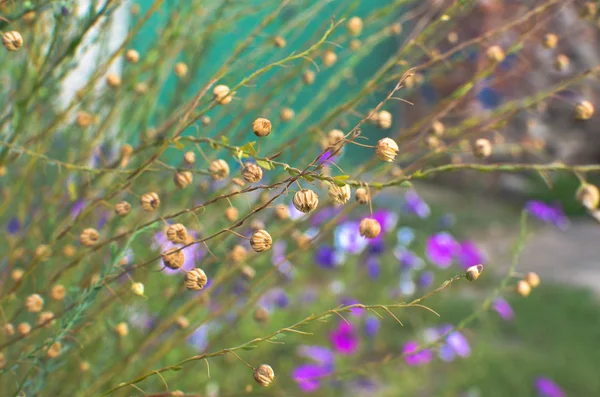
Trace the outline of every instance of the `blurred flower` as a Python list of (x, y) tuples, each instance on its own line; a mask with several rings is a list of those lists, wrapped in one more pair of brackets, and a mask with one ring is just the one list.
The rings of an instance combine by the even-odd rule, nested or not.
[(15, 234), (19, 232), (21, 228), (21, 225), (19, 220), (17, 217), (13, 217), (7, 224), (6, 228), (8, 233), (11, 234)]
[(430, 287), (432, 284), (434, 280), (434, 276), (433, 272), (429, 271), (426, 271), (421, 273), (419, 277), (418, 282), (419, 287), (424, 289)]
[(510, 305), (505, 299), (501, 298), (496, 298), (493, 302), (493, 309), (505, 320), (510, 320), (514, 317), (514, 313), (513, 310)]
[(352, 326), (348, 323), (342, 320), (338, 325), (337, 329), (330, 333), (330, 340), (334, 348), (338, 353), (346, 355), (355, 353), (358, 347), (358, 339), (353, 331)]
[(351, 221), (343, 223), (335, 229), (335, 247), (343, 251), (353, 254), (357, 254), (363, 251), (368, 244), (368, 240), (359, 235), (359, 222)]
[(461, 242), (459, 246), (458, 259), (459, 263), (466, 269), (470, 267), (485, 263), (485, 259), (484, 255), (477, 247), (474, 242), (467, 240)]
[(385, 244), (383, 238), (377, 238), (369, 240), (368, 251), (371, 254), (377, 255), (382, 254), (385, 252)]
[(338, 295), (342, 293), (345, 289), (345, 285), (343, 281), (339, 280), (333, 280), (329, 285), (328, 287), (330, 292), (334, 295)]
[(403, 227), (398, 230), (397, 235), (398, 243), (403, 246), (407, 247), (413, 242), (415, 238), (415, 234), (413, 229), (409, 227)]
[(294, 207), (293, 202), (289, 202), (291, 203), (288, 206), (289, 214), (289, 218), (292, 220), (297, 220), (301, 218), (307, 214), (305, 214), (297, 210), (295, 206)]
[(311, 359), (323, 366), (330, 367), (333, 365), (334, 357), (333, 351), (327, 347), (312, 345), (302, 345), (298, 347), (297, 353), (302, 357)]
[(502, 102), (502, 97), (496, 89), (489, 87), (483, 87), (477, 94), (477, 98), (480, 103), (484, 109), (494, 109), (498, 107)]
[(398, 221), (398, 214), (392, 211), (384, 209), (378, 209), (373, 213), (372, 218), (377, 220), (381, 226), (381, 232), (382, 234), (386, 233), (395, 228)]
[(399, 287), (401, 296), (409, 296), (413, 295), (416, 291), (416, 285), (410, 274), (410, 273), (405, 271), (401, 275)]
[(431, 262), (442, 268), (446, 268), (451, 265), (454, 257), (460, 250), (460, 246), (450, 234), (446, 232), (442, 232), (431, 236), (427, 239), (425, 251), (427, 256)]
[(426, 202), (421, 198), (415, 190), (408, 190), (404, 196), (404, 209), (408, 212), (417, 216), (420, 218), (426, 218), (431, 214), (430, 208)]
[(411, 366), (417, 366), (429, 363), (432, 358), (432, 353), (430, 349), (425, 349), (419, 350), (419, 344), (415, 341), (409, 341), (404, 344), (402, 351), (406, 363)]
[(279, 287), (277, 287), (268, 290), (263, 294), (259, 300), (259, 306), (260, 306), (270, 311), (276, 308), (285, 308), (289, 303), (289, 299), (284, 289)]
[(208, 344), (208, 336), (210, 328), (210, 324), (204, 324), (199, 327), (188, 337), (187, 342), (201, 352), (207, 348)]
[(326, 377), (332, 373), (331, 369), (326, 367), (313, 364), (304, 364), (306, 365), (301, 365), (295, 368), (292, 373), (292, 377), (302, 391), (311, 392), (317, 390), (320, 386), (321, 379)]
[(534, 383), (536, 389), (541, 397), (564, 397), (565, 393), (561, 389), (555, 382), (550, 379), (546, 377), (537, 377)]
[(73, 205), (70, 211), (71, 216), (72, 218), (76, 218), (81, 212), (84, 208), (86, 203), (85, 202), (84, 200), (77, 200)]
[(402, 270), (417, 270), (423, 268), (424, 264), (421, 258), (417, 256), (414, 252), (405, 249), (401, 247), (397, 247), (394, 251), (394, 254), (399, 261), (400, 261), (400, 265)]
[(380, 319), (374, 316), (368, 316), (365, 320), (365, 332), (367, 336), (372, 337), (376, 336), (379, 330), (380, 326)]
[(469, 344), (467, 340), (461, 332), (457, 331), (452, 331), (447, 337), (446, 339), (448, 347), (449, 345), (457, 355), (464, 358), (469, 356), (471, 351)]
[(451, 228), (455, 225), (456, 221), (456, 216), (455, 218), (454, 214), (449, 213), (442, 216), (439, 221), (440, 227), (443, 229), (447, 229)]
[(343, 263), (344, 257), (344, 253), (337, 251), (334, 247), (326, 245), (322, 245), (315, 251), (315, 261), (320, 267), (328, 269), (332, 269)]
[[(311, 226), (315, 227), (319, 226), (333, 219), (339, 215), (342, 211), (342, 207), (327, 207), (316, 212), (311, 218)], [(338, 223), (342, 223), (346, 218), (346, 216), (342, 216), (338, 221)]]
[[(353, 308), (349, 309), (352, 316), (357, 317), (362, 315), (365, 311), (365, 309), (358, 307)], [(349, 298), (344, 298), (346, 299), (342, 299), (342, 305), (347, 306), (356, 305), (354, 304), (359, 304), (361, 303), (357, 300)]]
[(376, 279), (379, 277), (380, 273), (380, 263), (377, 257), (372, 256), (368, 256), (366, 261), (367, 271), (367, 273), (370, 279)]
[(527, 202), (525, 209), (532, 215), (544, 222), (553, 224), (563, 231), (567, 229), (569, 225), (568, 219), (563, 212), (561, 208), (557, 205), (553, 206), (540, 201), (532, 200)]

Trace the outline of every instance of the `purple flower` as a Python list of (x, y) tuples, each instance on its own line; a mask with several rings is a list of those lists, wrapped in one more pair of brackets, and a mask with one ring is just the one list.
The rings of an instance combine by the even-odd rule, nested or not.
[[(357, 317), (361, 316), (365, 311), (365, 309), (359, 307), (356, 307), (349, 309), (352, 316)], [(342, 299), (342, 305), (347, 306), (355, 305), (356, 304), (360, 304), (359, 300), (348, 298), (344, 298), (346, 299)]]
[(416, 286), (414, 281), (410, 273), (405, 271), (401, 274), (399, 286), (400, 294), (403, 296), (410, 296), (414, 294), (416, 290)]
[(315, 261), (320, 267), (328, 269), (332, 269), (336, 267), (342, 263), (343, 258), (343, 254), (336, 251), (332, 246), (322, 245), (316, 250), (315, 255)]
[(565, 397), (566, 395), (556, 383), (550, 379), (546, 377), (539, 377), (534, 380), (534, 385), (541, 397)]
[(367, 259), (366, 264), (367, 268), (367, 272), (370, 279), (376, 279), (379, 277), (380, 273), (380, 263), (377, 257), (371, 256), (370, 255)]
[(466, 240), (461, 242), (459, 247), (458, 260), (464, 269), (481, 264), (485, 263), (485, 258), (483, 254), (477, 247), (473, 242)]
[(372, 316), (368, 316), (365, 321), (365, 332), (367, 336), (372, 337), (376, 336), (379, 330), (380, 326), (380, 322), (379, 318)]
[(81, 212), (84, 208), (86, 203), (85, 202), (84, 200), (77, 200), (73, 205), (70, 211), (71, 216), (72, 218), (76, 218)]
[(509, 320), (513, 319), (514, 315), (513, 309), (512, 309), (510, 305), (505, 299), (501, 298), (496, 298), (493, 302), (493, 308), (500, 316), (502, 318), (505, 320)]
[(421, 198), (415, 190), (410, 190), (405, 193), (404, 199), (405, 199), (404, 207), (406, 211), (415, 215), (422, 219), (428, 217), (431, 212), (429, 207), (427, 203), (421, 199)]
[(413, 229), (409, 227), (403, 227), (398, 230), (397, 235), (398, 243), (402, 246), (407, 247), (413, 242), (415, 238), (415, 234)]
[(210, 328), (208, 324), (204, 324), (199, 327), (188, 337), (187, 342), (201, 352), (207, 348), (208, 344), (208, 336)]
[(398, 221), (398, 216), (396, 213), (383, 209), (379, 209), (374, 212), (372, 218), (377, 220), (381, 226), (381, 234), (384, 234), (393, 229), (396, 225)]
[(383, 238), (377, 238), (370, 240), (370, 242), (368, 248), (368, 252), (371, 254), (377, 255), (381, 254), (385, 252), (385, 244)]
[(283, 288), (276, 287), (269, 290), (263, 294), (259, 300), (259, 305), (270, 311), (277, 307), (281, 308), (285, 308), (289, 303), (289, 299)]
[[(311, 218), (311, 226), (317, 227), (331, 220), (339, 215), (342, 210), (342, 207), (327, 207), (315, 213)], [(343, 215), (338, 221), (340, 223), (347, 218)]]
[(525, 208), (528, 212), (540, 220), (544, 222), (553, 224), (563, 231), (567, 229), (569, 225), (568, 219), (563, 212), (559, 205), (552, 206), (541, 201), (533, 200), (527, 202)]
[(358, 347), (358, 340), (350, 324), (344, 321), (341, 321), (338, 326), (337, 329), (330, 334), (330, 340), (335, 350), (340, 354), (347, 355), (355, 353)]
[(419, 344), (415, 341), (409, 341), (404, 344), (402, 351), (406, 363), (411, 366), (417, 366), (429, 363), (432, 358), (432, 353), (430, 349), (425, 349), (419, 350)]
[(400, 262), (401, 268), (403, 270), (414, 270), (423, 267), (423, 261), (413, 252), (400, 247), (394, 250), (394, 254)]
[(418, 279), (418, 283), (419, 287), (425, 289), (431, 286), (434, 280), (434, 276), (433, 272), (429, 271), (424, 271), (426, 272), (421, 273)]
[(321, 380), (331, 374), (332, 370), (329, 368), (313, 364), (305, 364), (295, 368), (292, 373), (292, 377), (298, 385), (300, 389), (306, 392), (311, 392), (317, 390), (320, 386)]
[(447, 345), (451, 347), (455, 354), (461, 357), (469, 357), (471, 350), (468, 342), (464, 335), (458, 331), (453, 331), (448, 335), (446, 339)]
[(427, 256), (431, 262), (442, 268), (448, 268), (452, 263), (454, 256), (460, 251), (460, 246), (450, 234), (446, 232), (442, 232), (432, 236), (427, 239), (425, 251)]
[(293, 204), (293, 202), (290, 202), (289, 206), (288, 204), (289, 214), (289, 218), (292, 220), (297, 220), (301, 218), (306, 215), (298, 210), (296, 208)]
[(326, 347), (318, 346), (303, 345), (299, 346), (297, 352), (300, 356), (311, 359), (317, 363), (322, 366), (329, 367), (333, 367), (334, 355), (332, 350)]
[(338, 151), (335, 155), (331, 150), (327, 150), (320, 156), (319, 160), (319, 164), (323, 164), (328, 165), (326, 164), (332, 163), (338, 160), (342, 156), (343, 150)]
[(8, 233), (11, 234), (15, 234), (19, 232), (21, 228), (21, 225), (19, 220), (17, 217), (13, 217), (8, 223), (6, 228)]
[(353, 254), (357, 254), (363, 251), (368, 244), (368, 240), (359, 235), (359, 222), (350, 221), (343, 223), (335, 229), (335, 245), (337, 249)]

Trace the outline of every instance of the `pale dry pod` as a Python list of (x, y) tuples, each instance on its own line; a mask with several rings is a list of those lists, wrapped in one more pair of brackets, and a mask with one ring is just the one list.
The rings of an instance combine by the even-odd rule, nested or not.
[(359, 35), (362, 31), (363, 27), (363, 21), (360, 17), (354, 16), (349, 19), (347, 23), (347, 29), (350, 34), (355, 36)]
[(274, 46), (278, 48), (282, 48), (286, 46), (286, 41), (283, 37), (279, 36), (275, 36), (274, 38), (273, 36), (273, 42)]
[(432, 135), (425, 137), (425, 143), (427, 147), (431, 150), (437, 151), (441, 150), (442, 147), (443, 149), (443, 142), (436, 136)]
[(399, 23), (394, 23), (389, 28), (391, 33), (395, 35), (398, 35), (402, 33), (402, 25)]
[(144, 296), (144, 292), (145, 288), (143, 283), (139, 282), (133, 282), (130, 288), (133, 294), (137, 295), (138, 296)]
[(185, 258), (183, 251), (178, 248), (174, 247), (165, 251), (161, 254), (162, 260), (164, 265), (169, 268), (173, 270), (179, 269), (184, 264)]
[(376, 154), (379, 159), (386, 162), (392, 162), (394, 161), (399, 150), (399, 148), (395, 141), (389, 138), (384, 138), (379, 140), (377, 144), (376, 150)]
[(169, 226), (166, 231), (166, 236), (168, 240), (176, 244), (181, 244), (186, 243), (188, 236), (187, 230), (184, 225), (180, 223), (176, 223)]
[(351, 40), (349, 47), (351, 51), (357, 51), (362, 46), (362, 42), (361, 41), (357, 39), (352, 39), (354, 40)]
[(363, 205), (368, 203), (370, 201), (370, 197), (369, 193), (367, 189), (361, 187), (356, 190), (355, 195), (356, 202)]
[(240, 271), (242, 275), (246, 280), (250, 280), (254, 278), (256, 274), (256, 273), (255, 269), (250, 266), (246, 265), (244, 265), (241, 269)]
[(196, 159), (195, 153), (191, 151), (189, 151), (185, 153), (183, 158), (185, 163), (189, 165), (193, 165), (195, 163)]
[(176, 186), (181, 189), (185, 188), (190, 185), (193, 181), (193, 176), (192, 172), (188, 171), (179, 171), (181, 172), (176, 172), (173, 179)]
[(61, 354), (62, 348), (61, 343), (59, 342), (53, 342), (49, 347), (46, 352), (46, 356), (51, 359), (55, 358)]
[(45, 261), (51, 256), (52, 252), (51, 247), (45, 244), (41, 244), (36, 247), (35, 251), (35, 255), (37, 259), (41, 261)]
[(524, 280), (520, 280), (515, 287), (516, 293), (523, 297), (528, 297), (531, 292), (531, 286)]
[(254, 183), (258, 182), (262, 179), (263, 175), (263, 171), (261, 167), (255, 163), (247, 162), (244, 166), (242, 170), (242, 176), (244, 180), (250, 183)]
[(38, 320), (38, 325), (41, 326), (48, 328), (52, 326), (55, 322), (55, 314), (49, 311), (45, 311), (40, 313)]
[(532, 288), (537, 288), (540, 284), (540, 278), (538, 274), (534, 272), (530, 272), (525, 275), (523, 280)]
[(148, 89), (149, 88), (147, 83), (143, 82), (140, 82), (135, 85), (134, 89), (137, 94), (142, 95), (147, 93)]
[(126, 56), (125, 57), (128, 62), (134, 64), (139, 62), (139, 52), (134, 49), (130, 49), (126, 52)]
[(379, 223), (376, 219), (372, 218), (365, 218), (360, 221), (359, 227), (359, 231), (360, 235), (367, 238), (372, 239), (378, 236), (381, 231), (381, 227)]
[(268, 136), (271, 132), (272, 128), (272, 124), (271, 121), (265, 118), (258, 118), (254, 120), (252, 128), (255, 135), (259, 137), (263, 137)]
[(122, 158), (123, 157), (130, 157), (134, 150), (132, 146), (129, 144), (125, 144), (123, 145), (122, 145), (120, 150)]
[(289, 218), (289, 210), (287, 206), (283, 205), (277, 205), (274, 210), (274, 214), (276, 219), (281, 220), (285, 220)]
[(209, 166), (209, 170), (213, 179), (216, 180), (222, 180), (226, 178), (230, 173), (230, 169), (226, 161), (221, 159), (218, 159), (211, 162)]
[(450, 44), (455, 44), (458, 42), (459, 38), (458, 33), (454, 31), (453, 31), (448, 34), (447, 39)]
[(19, 268), (16, 268), (11, 271), (11, 279), (16, 282), (17, 282), (21, 279), (24, 274), (24, 270)]
[(13, 336), (15, 333), (15, 328), (12, 323), (8, 323), (3, 326), (3, 331), (6, 336)]
[(317, 194), (313, 190), (307, 189), (303, 189), (295, 193), (293, 200), (293, 204), (295, 208), (299, 211), (303, 213), (308, 213), (314, 210), (318, 205), (319, 199)]
[(290, 108), (286, 107), (284, 107), (280, 112), (280, 117), (283, 122), (288, 122), (292, 120), (294, 118), (295, 114), (294, 110)]
[(188, 319), (184, 316), (178, 316), (175, 321), (176, 325), (181, 329), (185, 329), (189, 327), (190, 323)]
[(313, 84), (316, 78), (316, 74), (314, 71), (310, 70), (307, 70), (303, 72), (302, 79), (305, 84), (309, 85)]
[(141, 9), (139, 4), (132, 4), (130, 8), (130, 12), (132, 16), (136, 16), (140, 14)]
[(211, 119), (210, 117), (205, 115), (201, 117), (201, 123), (205, 126), (209, 125), (211, 121)]
[(159, 208), (160, 204), (160, 200), (158, 194), (154, 192), (150, 192), (142, 195), (140, 200), (142, 208), (145, 211), (150, 212), (154, 211)]
[(501, 62), (505, 59), (505, 55), (503, 50), (500, 46), (496, 45), (490, 47), (486, 50), (486, 54), (489, 60), (496, 63)]
[(351, 189), (349, 185), (345, 184), (343, 186), (339, 186), (335, 183), (331, 183), (328, 190), (328, 194), (334, 203), (339, 204), (344, 204), (350, 200), (351, 194)]
[(576, 193), (576, 197), (577, 201), (583, 205), (586, 209), (591, 210), (595, 210), (600, 203), (600, 193), (598, 188), (594, 185), (587, 183), (583, 183), (578, 189)]
[(228, 207), (224, 212), (225, 217), (228, 221), (233, 222), (237, 220), (239, 216), (239, 211), (234, 207)]
[(256, 383), (266, 388), (274, 379), (275, 375), (273, 369), (269, 365), (265, 364), (260, 364), (254, 371), (253, 375)]
[(226, 105), (232, 102), (233, 98), (233, 94), (230, 95), (230, 89), (228, 86), (224, 85), (218, 85), (214, 87), (213, 91), (213, 95), (216, 102), (222, 105)]
[(334, 51), (330, 50), (326, 50), (322, 56), (322, 59), (323, 63), (326, 67), (330, 67), (332, 66), (336, 63), (337, 59), (337, 55)]
[(185, 285), (188, 290), (200, 290), (204, 288), (208, 280), (205, 272), (199, 268), (195, 268), (186, 273), (185, 280)]
[(328, 145), (329, 147), (334, 148), (334, 151), (338, 149), (342, 146), (344, 142), (345, 136), (344, 132), (338, 129), (334, 129), (329, 131), (327, 139)]
[(51, 299), (58, 301), (60, 301), (64, 300), (66, 293), (66, 288), (61, 284), (56, 284), (51, 288), (50, 295)]
[(543, 46), (548, 49), (552, 49), (556, 47), (558, 43), (558, 36), (552, 33), (548, 33), (544, 35), (543, 42)]
[(16, 51), (20, 49), (23, 44), (23, 39), (19, 32), (15, 31), (10, 31), (3, 34), (2, 38), (3, 46), (9, 51)]
[(481, 159), (488, 158), (492, 153), (492, 145), (490, 141), (486, 139), (480, 138), (482, 139), (477, 139), (474, 143), (473, 148), (473, 152), (474, 156)]
[(118, 74), (113, 73), (109, 73), (106, 77), (106, 79), (107, 85), (113, 88), (116, 88), (120, 86), (121, 84), (121, 79)]
[(24, 336), (29, 334), (31, 330), (31, 326), (30, 324), (26, 322), (23, 322), (17, 325), (17, 332), (20, 336)]
[(85, 228), (81, 233), (79, 239), (80, 243), (84, 246), (89, 247), (95, 246), (98, 243), (100, 236), (97, 230), (93, 228)]
[(241, 245), (237, 244), (230, 250), (229, 257), (233, 263), (237, 264), (242, 262), (246, 259), (247, 253), (247, 251), (245, 247)]
[(37, 16), (35, 12), (30, 10), (23, 14), (22, 17), (23, 22), (30, 24), (35, 21)]
[(122, 338), (127, 336), (129, 332), (129, 329), (127, 323), (123, 322), (119, 322), (115, 327), (114, 330), (117, 335)]
[(115, 205), (115, 212), (118, 216), (123, 217), (129, 214), (131, 210), (131, 204), (126, 201), (121, 201)]
[(93, 116), (89, 113), (84, 111), (78, 111), (76, 117), (76, 122), (78, 126), (84, 128), (89, 126), (93, 123), (94, 119)]
[(188, 67), (185, 63), (181, 62), (179, 62), (175, 64), (174, 69), (175, 75), (180, 78), (181, 78), (185, 77), (188, 73)]
[(483, 265), (475, 265), (477, 266), (472, 266), (467, 269), (465, 275), (468, 281), (474, 281), (478, 279), (483, 269)]
[(251, 237), (250, 242), (252, 249), (256, 252), (263, 252), (269, 250), (271, 247), (273, 242), (272, 238), (266, 230), (262, 229), (253, 233)]
[(387, 129), (391, 128), (392, 124), (392, 114), (387, 111), (383, 110), (376, 113), (375, 117), (375, 121), (377, 126), (382, 129)]
[(570, 62), (569, 57), (564, 54), (560, 54), (555, 58), (554, 63), (554, 67), (557, 71), (562, 72), (566, 71), (568, 69)]
[(255, 321), (259, 323), (263, 323), (267, 321), (269, 318), (269, 313), (267, 309), (259, 306), (255, 310), (253, 316)]
[(582, 100), (576, 104), (575, 109), (575, 118), (578, 120), (589, 120), (593, 116), (595, 111), (594, 106), (590, 101), (586, 100)]
[(26, 298), (25, 305), (26, 308), (28, 312), (36, 313), (41, 311), (43, 307), (44, 303), (44, 299), (38, 294), (32, 294)]
[(90, 366), (89, 362), (85, 361), (84, 361), (82, 362), (81, 362), (79, 367), (81, 372), (83, 372), (84, 373), (89, 371), (90, 367)]
[(430, 133), (435, 136), (439, 137), (443, 136), (443, 135), (445, 131), (445, 127), (443, 123), (437, 120), (432, 123), (430, 130)]

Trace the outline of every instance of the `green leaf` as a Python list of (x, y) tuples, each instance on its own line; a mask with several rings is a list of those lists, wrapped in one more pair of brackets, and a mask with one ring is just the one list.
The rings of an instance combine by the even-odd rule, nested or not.
[(338, 180), (334, 178), (334, 182), (337, 186), (342, 187), (346, 185), (346, 183), (342, 181)]
[(255, 344), (251, 345), (250, 345), (242, 347), (242, 350), (252, 350), (256, 348), (258, 346)]
[(225, 136), (221, 136), (221, 142), (226, 145), (229, 145), (229, 139)]
[(173, 142), (174, 145), (177, 149), (182, 150), (184, 147), (184, 145), (178, 140)]
[(256, 162), (260, 167), (264, 169), (269, 170), (273, 169), (273, 168), (272, 164), (268, 161), (260, 160), (256, 160)]
[(173, 371), (179, 371), (183, 369), (183, 367), (179, 366), (176, 366), (169, 368)]
[(341, 181), (349, 179), (349, 175), (341, 175), (333, 177), (333, 179), (337, 181)]
[(304, 175), (303, 177), (306, 181), (311, 182), (315, 181), (314, 180), (314, 178), (312, 176), (308, 175)]
[(258, 154), (254, 146), (255, 146), (256, 142), (254, 140), (253, 142), (249, 142), (247, 143), (239, 149), (241, 150), (248, 153), (253, 157), (257, 157), (259, 155)]

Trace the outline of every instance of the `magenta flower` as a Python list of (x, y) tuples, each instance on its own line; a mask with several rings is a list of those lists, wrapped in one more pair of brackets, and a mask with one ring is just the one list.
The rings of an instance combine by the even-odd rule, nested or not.
[(513, 319), (514, 315), (513, 309), (512, 309), (510, 305), (505, 299), (501, 298), (496, 298), (493, 302), (493, 308), (499, 315), (499, 316), (505, 320), (509, 320)]
[(338, 326), (337, 329), (330, 334), (330, 340), (335, 350), (339, 353), (345, 355), (349, 355), (355, 353), (358, 347), (358, 339), (351, 325), (345, 321), (341, 321)]
[(298, 385), (300, 389), (306, 392), (313, 392), (319, 388), (322, 379), (328, 376), (332, 373), (332, 369), (327, 367), (313, 364), (305, 364), (295, 368), (292, 373), (292, 377)]
[(481, 264), (485, 263), (485, 256), (477, 247), (473, 242), (467, 240), (460, 242), (458, 257), (458, 262), (462, 265), (464, 269)]
[(525, 205), (525, 210), (540, 220), (544, 222), (553, 224), (561, 230), (566, 230), (569, 225), (569, 221), (559, 205), (550, 205), (538, 200), (531, 200)]
[(452, 263), (453, 259), (458, 252), (460, 252), (460, 246), (450, 234), (446, 232), (442, 232), (431, 236), (427, 239), (425, 251), (427, 256), (432, 263), (442, 268), (448, 268)]
[(406, 363), (411, 366), (417, 366), (429, 363), (432, 359), (432, 353), (430, 349), (425, 349), (419, 350), (419, 344), (415, 341), (409, 341), (404, 344), (402, 351)]
[(334, 356), (332, 350), (326, 347), (314, 345), (315, 346), (307, 345), (299, 346), (297, 352), (300, 356), (314, 360), (317, 363), (322, 366), (329, 367), (333, 366)]
[(539, 377), (534, 381), (534, 385), (541, 397), (565, 397), (566, 395), (562, 390), (555, 382), (550, 379), (546, 377)]

